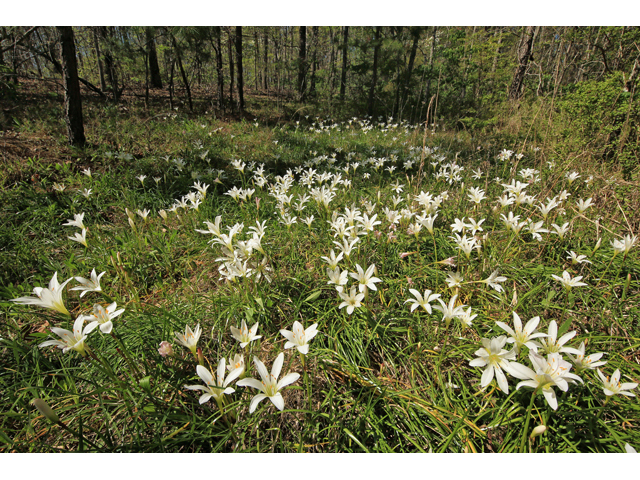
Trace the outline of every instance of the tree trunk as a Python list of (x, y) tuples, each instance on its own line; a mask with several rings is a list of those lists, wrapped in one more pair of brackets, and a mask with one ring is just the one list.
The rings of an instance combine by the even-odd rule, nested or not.
[(406, 73), (404, 84), (403, 103), (406, 103), (408, 99), (411, 80), (411, 76), (413, 71), (418, 44), (420, 39), (421, 29), (420, 27), (415, 27), (411, 29), (413, 41)]
[(304, 101), (306, 94), (306, 72), (307, 68), (306, 61), (306, 26), (299, 26), (299, 44), (298, 67), (298, 92), (300, 100)]
[(268, 33), (269, 32), (265, 31), (264, 36), (264, 46), (263, 50), (264, 60), (263, 87), (267, 92), (268, 90), (268, 70), (269, 72), (268, 65)]
[(156, 44), (152, 29), (147, 27), (146, 34), (147, 50), (149, 61), (150, 85), (152, 88), (162, 89), (163, 87), (159, 66), (157, 56)]
[(64, 116), (68, 134), (69, 144), (73, 146), (84, 146), (86, 142), (83, 125), (83, 119), (81, 97), (78, 76), (76, 54), (73, 31), (72, 27), (57, 27), (60, 34), (60, 40), (63, 76), (64, 98)]
[(436, 43), (437, 35), (437, 26), (434, 26), (433, 29), (431, 46), (429, 58), (429, 76), (427, 80), (426, 90), (424, 102), (427, 106), (431, 99), (431, 80), (433, 72), (433, 65), (435, 54)]
[(349, 27), (345, 25), (343, 32), (342, 57), (342, 71), (341, 76), (340, 97), (340, 101), (344, 101), (346, 90), (346, 85), (348, 52), (348, 31)]
[(262, 83), (261, 78), (261, 73), (259, 69), (260, 48), (258, 31), (256, 26), (254, 29), (254, 42), (255, 46), (254, 59), (254, 85), (256, 89), (259, 89)]
[(373, 116), (374, 112), (374, 95), (377, 82), (378, 68), (378, 59), (380, 50), (381, 42), (380, 36), (382, 27), (377, 25), (375, 32), (374, 41), (374, 54), (372, 70), (372, 79), (368, 97), (368, 105), (367, 110), (369, 116)]
[(221, 27), (214, 27), (215, 42), (216, 64), (216, 68), (218, 91), (218, 107), (221, 108), (224, 106), (224, 84), (223, 61), (223, 57), (221, 41)]
[(169, 87), (169, 91), (170, 109), (173, 110), (174, 106), (173, 102), (174, 84), (174, 76), (175, 64), (175, 60), (172, 58), (170, 62), (170, 66)]
[(232, 37), (231, 28), (229, 27), (227, 31), (228, 37), (227, 41), (228, 51), (229, 67), (230, 77), (229, 100), (231, 108), (234, 109), (234, 97), (233, 93), (234, 89), (234, 71), (233, 48), (233, 41)]
[(104, 52), (104, 63), (112, 90), (113, 98), (116, 103), (119, 101), (120, 93), (114, 59), (110, 51), (110, 46), (112, 34), (108, 27), (100, 27), (101, 36), (108, 44), (107, 48)]
[(316, 97), (316, 72), (318, 68), (317, 51), (318, 46), (319, 28), (318, 26), (312, 26), (312, 52), (311, 75), (311, 79), (309, 93), (311, 97)]
[(190, 111), (193, 111), (192, 99), (190, 86), (183, 65), (179, 46), (175, 37), (172, 33), (171, 36), (172, 41), (175, 52), (176, 59), (183, 82), (186, 90), (189, 108)]
[(637, 79), (640, 68), (639, 63), (640, 57), (636, 57), (632, 70), (629, 77), (625, 82), (624, 87), (625, 92), (633, 92), (635, 88), (635, 83)]
[(532, 56), (532, 47), (535, 27), (531, 26), (527, 26), (526, 28), (518, 50), (518, 66), (516, 69), (513, 80), (509, 89), (508, 98), (513, 101), (519, 100), (522, 96), (522, 89), (525, 75), (529, 61)]
[(236, 48), (237, 66), (237, 77), (238, 99), (238, 106), (241, 113), (244, 111), (244, 102), (243, 89), (244, 85), (243, 72), (242, 40), (242, 26), (236, 26), (235, 43)]
[(100, 52), (98, 37), (95, 26), (93, 32), (94, 46), (96, 54), (96, 57), (98, 61), (98, 66), (100, 81), (100, 86), (102, 91), (105, 92), (107, 88), (104, 75), (104, 71), (102, 59)]

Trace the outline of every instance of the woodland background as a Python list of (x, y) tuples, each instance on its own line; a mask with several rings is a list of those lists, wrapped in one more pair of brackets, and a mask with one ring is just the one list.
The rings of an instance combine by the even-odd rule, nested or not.
[[(77, 88), (89, 99), (115, 103), (144, 102), (145, 107), (176, 108), (193, 113), (214, 112), (218, 117), (281, 120), (294, 115), (320, 115), (342, 118), (365, 115), (414, 123), (425, 122), (503, 143), (505, 147), (522, 141), (551, 144), (559, 157), (578, 156), (583, 160), (602, 162), (622, 172), (629, 181), (638, 167), (638, 102), (635, 96), (640, 56), (640, 28), (623, 26), (435, 27), (314, 27), (75, 27), (69, 31), (76, 51), (79, 82)], [(20, 97), (20, 82), (50, 95), (62, 94), (64, 57), (60, 49), (63, 27), (0, 27), (0, 96), (3, 105), (0, 126), (4, 130), (24, 118), (25, 97)], [(72, 143), (82, 144), (85, 139), (68, 137)]]

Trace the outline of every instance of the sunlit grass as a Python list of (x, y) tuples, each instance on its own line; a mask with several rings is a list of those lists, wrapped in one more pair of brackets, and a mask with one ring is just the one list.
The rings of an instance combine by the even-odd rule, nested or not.
[[(618, 207), (608, 178), (590, 178), (592, 171), (551, 162), (539, 151), (472, 150), (444, 135), (426, 135), (416, 127), (357, 120), (342, 122), (310, 119), (284, 127), (159, 117), (122, 131), (117, 112), (105, 112), (105, 124), (94, 125), (104, 151), (85, 164), (43, 164), (40, 183), (21, 182), (2, 194), (2, 320), (0, 354), (3, 363), (0, 437), (5, 451), (250, 451), (620, 452), (626, 443), (640, 447), (638, 397), (606, 396), (596, 370), (570, 368), (583, 382), (553, 385), (557, 406), (504, 369), (508, 392), (495, 379), (482, 386), (483, 367), (469, 365), (485, 341), (508, 333), (495, 322), (513, 326), (514, 312), (525, 322), (540, 316), (537, 332), (549, 333), (554, 320), (558, 337), (575, 332), (563, 345), (577, 350), (584, 341), (587, 355), (603, 352), (601, 371), (609, 377), (619, 368), (624, 384), (638, 381), (640, 289), (634, 214)], [(256, 389), (229, 383), (234, 392), (199, 403), (202, 392), (183, 387), (205, 385), (197, 364), (214, 374), (222, 357), (229, 366), (242, 353), (245, 371), (238, 378), (261, 379), (254, 356), (269, 370), (280, 353), (285, 353), (280, 379), (293, 372), (300, 376), (281, 390), (284, 407), (265, 399), (249, 412)], [(47, 287), (55, 272), (60, 283), (72, 277), (90, 278), (92, 270), (102, 275), (99, 290), (79, 294), (72, 279), (61, 296), (70, 315), (9, 300), (34, 295), (33, 287)], [(81, 314), (99, 323), (83, 341), (88, 351), (37, 346), (58, 337), (50, 328), (70, 329)], [(294, 322), (319, 329), (305, 355), (290, 347), (280, 330), (293, 330)], [(331, 249), (347, 282), (338, 292), (327, 271)], [(113, 318), (110, 332), (94, 303), (105, 308), (115, 302), (124, 312)], [(82, 230), (69, 221), (84, 213), (87, 247), (68, 238)], [(36, 398), (47, 401), (62, 423), (57, 423), (33, 406)], [(507, 359), (533, 369), (527, 345)], [(440, 295), (412, 310), (413, 290)], [(244, 322), (259, 339), (231, 335)], [(174, 333), (190, 336), (199, 324), (202, 332), (180, 343)], [(545, 425), (542, 435), (529, 438), (534, 428)], [(501, 343), (501, 349), (512, 351), (514, 343)], [(117, 140), (120, 150), (106, 147)]]

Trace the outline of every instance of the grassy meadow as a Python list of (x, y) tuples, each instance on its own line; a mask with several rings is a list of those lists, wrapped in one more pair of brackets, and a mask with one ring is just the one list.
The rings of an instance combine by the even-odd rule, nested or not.
[(14, 129), (0, 137), (0, 146), (20, 141), (33, 147), (28, 158), (6, 160), (0, 170), (0, 452), (621, 452), (640, 447), (639, 359), (640, 305), (638, 187), (604, 166), (559, 156), (550, 145), (521, 142), (501, 144), (493, 139), (381, 118), (328, 118), (300, 112), (276, 119), (254, 104), (255, 115), (233, 120), (159, 109), (146, 113), (142, 107), (87, 106), (86, 126), (91, 147), (83, 151), (66, 148), (58, 106), (35, 102)]

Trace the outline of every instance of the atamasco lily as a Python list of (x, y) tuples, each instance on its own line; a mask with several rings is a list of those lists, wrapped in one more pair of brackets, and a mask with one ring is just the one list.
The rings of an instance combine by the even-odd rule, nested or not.
[(93, 308), (93, 314), (86, 317), (87, 320), (93, 320), (89, 325), (93, 326), (92, 330), (99, 325), (101, 332), (107, 334), (111, 333), (113, 326), (112, 320), (123, 313), (125, 309), (116, 310), (117, 306), (116, 302), (113, 302), (105, 308), (101, 305), (95, 304)]
[(349, 275), (353, 278), (359, 282), (359, 289), (360, 293), (366, 293), (367, 289), (370, 289), (376, 291), (377, 289), (375, 285), (376, 282), (382, 282), (379, 278), (373, 276), (375, 272), (376, 268), (374, 264), (370, 265), (365, 272), (359, 264), (356, 264), (357, 273), (350, 272)]
[(295, 320), (294, 322), (292, 331), (281, 329), (280, 332), (287, 340), (284, 346), (285, 349), (287, 349), (295, 347), (300, 354), (306, 355), (309, 350), (309, 342), (318, 334), (317, 323), (312, 325), (305, 330), (301, 323)]
[(435, 305), (434, 304), (433, 309), (439, 310), (443, 315), (443, 319), (444, 323), (447, 328), (451, 320), (451, 319), (464, 315), (464, 308), (466, 305), (455, 306), (458, 295), (456, 293), (450, 300), (448, 305), (440, 298), (437, 299), (441, 306)]
[(284, 409), (284, 400), (280, 390), (298, 380), (300, 376), (297, 372), (286, 374), (279, 382), (278, 380), (284, 361), (284, 353), (280, 353), (274, 362), (270, 374), (262, 362), (256, 357), (254, 357), (254, 363), (262, 381), (252, 378), (246, 378), (237, 382), (237, 386), (248, 386), (256, 389), (260, 391), (251, 401), (249, 409), (249, 413), (253, 413), (256, 409), (258, 404), (266, 398), (269, 398), (276, 408), (281, 411)]
[(607, 363), (606, 361), (598, 361), (604, 354), (603, 352), (592, 354), (585, 357), (585, 342), (583, 341), (578, 348), (581, 353), (576, 355), (575, 357), (568, 353), (567, 354), (577, 371), (588, 369), (594, 369)]
[(85, 215), (85, 213), (80, 213), (82, 214), (74, 214), (74, 219), (72, 220), (67, 220), (67, 223), (63, 224), (63, 226), (73, 226), (77, 227), (81, 229), (85, 229), (85, 227), (83, 223), (83, 219)]
[(193, 354), (197, 356), (197, 343), (200, 337), (201, 332), (199, 323), (193, 332), (188, 325), (185, 328), (185, 335), (175, 332), (174, 333), (178, 342), (182, 345), (190, 349)]
[(75, 233), (73, 237), (68, 237), (68, 239), (75, 241), (79, 243), (80, 243), (86, 247), (88, 247), (88, 245), (86, 239), (86, 235), (87, 231), (84, 227), (81, 232), (82, 233)]
[(619, 369), (616, 369), (612, 376), (610, 378), (605, 376), (598, 368), (597, 372), (603, 384), (603, 390), (606, 396), (611, 396), (617, 394), (619, 394), (631, 397), (635, 397), (636, 395), (626, 390), (635, 389), (638, 385), (638, 383), (620, 383), (620, 378), (621, 374)]
[(256, 335), (259, 324), (257, 321), (249, 330), (246, 324), (245, 320), (242, 320), (240, 329), (230, 326), (232, 335), (236, 340), (240, 342), (240, 347), (245, 348), (251, 341), (256, 340), (263, 337), (260, 335)]
[(535, 345), (546, 353), (548, 354), (555, 353), (572, 353), (577, 355), (581, 354), (580, 350), (572, 347), (565, 346), (563, 345), (573, 338), (577, 333), (576, 331), (572, 331), (565, 334), (557, 340), (558, 329), (556, 321), (554, 320), (550, 322), (548, 330), (548, 335), (544, 338), (534, 341)]
[(90, 332), (94, 329), (96, 325), (90, 324), (84, 326), (84, 322), (86, 318), (84, 315), (81, 315), (74, 321), (73, 332), (60, 328), (54, 327), (50, 328), (52, 332), (59, 336), (63, 340), (49, 340), (42, 343), (38, 346), (41, 348), (54, 345), (63, 350), (63, 354), (70, 350), (75, 350), (79, 352), (83, 355), (86, 355), (84, 342)]
[(507, 339), (507, 343), (514, 343), (516, 352), (519, 352), (522, 346), (526, 346), (533, 351), (537, 351), (538, 345), (533, 340), (533, 339), (547, 336), (547, 334), (540, 332), (535, 332), (540, 320), (539, 316), (531, 318), (523, 329), (521, 320), (518, 314), (514, 310), (513, 315), (514, 329), (502, 322), (497, 321), (496, 324), (511, 336)]
[(579, 281), (584, 277), (578, 276), (571, 278), (569, 272), (565, 270), (562, 275), (562, 277), (555, 275), (551, 275), (554, 279), (562, 283), (566, 289), (571, 289), (572, 287), (585, 286), (589, 285), (585, 283)]
[(513, 376), (524, 381), (519, 382), (515, 389), (525, 386), (541, 390), (547, 402), (552, 409), (556, 410), (558, 408), (556, 395), (552, 387), (556, 387), (565, 392), (568, 390), (568, 382), (575, 383), (574, 380), (583, 381), (576, 375), (570, 373), (571, 363), (564, 361), (559, 353), (552, 353), (548, 355), (546, 359), (532, 351), (529, 356), (535, 371), (530, 368), (516, 362), (512, 362), (509, 366), (508, 372)]
[(430, 302), (435, 300), (440, 297), (440, 294), (432, 294), (432, 290), (426, 290), (422, 296), (419, 291), (414, 289), (409, 289), (410, 293), (416, 297), (415, 299), (411, 298), (405, 301), (404, 303), (412, 303), (410, 310), (412, 312), (421, 305), (427, 313), (432, 315), (432, 307)]
[(234, 388), (227, 386), (233, 381), (239, 377), (243, 370), (242, 368), (237, 368), (230, 371), (226, 379), (225, 378), (226, 369), (225, 368), (225, 360), (223, 357), (219, 362), (217, 369), (216, 376), (213, 376), (206, 367), (199, 365), (196, 368), (196, 373), (206, 385), (185, 385), (185, 388), (191, 390), (200, 390), (204, 392), (199, 399), (199, 403), (202, 404), (206, 402), (212, 397), (220, 404), (224, 396), (235, 392)]
[(91, 292), (98, 292), (102, 291), (100, 284), (100, 278), (107, 272), (103, 272), (97, 276), (96, 274), (95, 267), (91, 273), (90, 280), (83, 277), (74, 277), (76, 281), (80, 283), (81, 285), (71, 288), (72, 291), (81, 290), (80, 297), (81, 299), (86, 293)]
[(483, 347), (475, 352), (476, 358), (470, 361), (469, 365), (475, 367), (486, 367), (481, 378), (481, 387), (484, 388), (492, 381), (495, 374), (499, 389), (508, 394), (508, 383), (505, 375), (503, 369), (509, 371), (509, 360), (513, 360), (517, 357), (515, 350), (508, 351), (502, 348), (507, 342), (507, 338), (505, 335), (489, 339), (485, 338), (481, 339)]
[(495, 290), (499, 292), (504, 292), (503, 287), (498, 282), (504, 282), (508, 279), (503, 276), (499, 276), (499, 270), (494, 270), (488, 278), (479, 282), (485, 283)]
[(57, 280), (57, 271), (49, 282), (49, 288), (38, 287), (34, 287), (33, 292), (37, 297), (21, 297), (13, 299), (10, 301), (25, 305), (34, 305), (55, 310), (66, 315), (70, 315), (64, 304), (62, 297), (63, 290), (66, 284), (74, 278), (72, 277), (67, 280), (62, 284), (59, 284)]
[(365, 297), (364, 293), (356, 293), (356, 287), (351, 287), (349, 295), (342, 291), (338, 291), (339, 296), (344, 300), (339, 306), (339, 310), (347, 306), (347, 312), (349, 315), (353, 313), (354, 309), (361, 307), (361, 302)]

